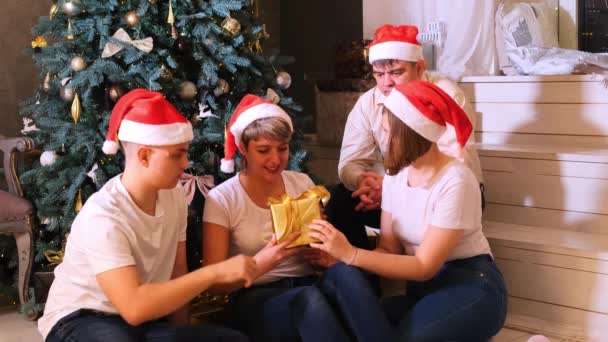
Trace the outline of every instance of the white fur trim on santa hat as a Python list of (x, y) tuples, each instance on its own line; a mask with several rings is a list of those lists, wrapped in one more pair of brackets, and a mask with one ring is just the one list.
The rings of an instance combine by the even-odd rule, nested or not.
[(222, 158), (221, 161), (220, 166), (220, 170), (225, 173), (233, 173), (235, 169), (235, 163), (233, 159), (228, 160)]
[(102, 150), (105, 154), (116, 154), (118, 150), (119, 146), (117, 142), (114, 141), (106, 140), (103, 145)]
[(415, 62), (419, 60), (423, 59), (422, 48), (420, 45), (397, 41), (386, 42), (380, 43), (370, 46), (369, 51), (369, 63), (371, 64), (378, 60), (385, 60), (390, 59)]
[(230, 127), (230, 131), (234, 136), (236, 146), (239, 146), (241, 140), (241, 136), (245, 128), (254, 121), (259, 119), (273, 117), (280, 117), (287, 121), (292, 131), (293, 131), (293, 127), (291, 119), (287, 113), (277, 105), (269, 103), (263, 103), (251, 107), (239, 114), (238, 118), (236, 120)]
[(144, 124), (124, 119), (121, 123), (118, 134), (118, 140), (132, 142), (144, 145), (156, 146), (173, 145), (188, 142), (193, 139), (193, 131), (190, 122), (157, 125), (151, 124)]
[(446, 130), (446, 126), (438, 124), (433, 121), (422, 113), (413, 105), (409, 101), (402, 93), (393, 88), (389, 95), (386, 98), (383, 105), (388, 109), (403, 122), (409, 127), (428, 140), (436, 143)]

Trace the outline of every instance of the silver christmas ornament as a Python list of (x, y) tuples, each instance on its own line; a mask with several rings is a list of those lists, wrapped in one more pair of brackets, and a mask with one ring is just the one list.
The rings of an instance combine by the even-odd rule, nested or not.
[(47, 166), (51, 165), (55, 163), (58, 157), (55, 151), (45, 151), (41, 154), (40, 158), (40, 162), (42, 166)]
[(83, 70), (87, 67), (87, 63), (86, 62), (82, 57), (78, 56), (77, 56), (72, 59), (70, 64), (73, 71), (78, 72)]
[(80, 1), (81, 0), (67, 0), (61, 5), (62, 10), (66, 15), (71, 16), (75, 16), (81, 13), (82, 11), (82, 5)]
[(275, 79), (278, 86), (282, 89), (286, 89), (290, 87), (292, 80), (290, 74), (286, 72), (282, 71), (278, 73), (277, 74), (276, 79)]

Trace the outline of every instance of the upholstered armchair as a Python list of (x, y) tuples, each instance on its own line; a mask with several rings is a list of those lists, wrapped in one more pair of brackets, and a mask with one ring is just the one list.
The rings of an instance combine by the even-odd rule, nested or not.
[[(34, 143), (32, 139), (27, 137), (13, 138), (6, 138), (0, 135), (0, 148), (2, 152), (4, 174), (8, 188), (8, 192), (0, 189), (0, 234), (11, 235), (15, 238), (18, 252), (18, 291), (20, 303), (23, 304), (28, 301), (28, 289), (34, 254), (33, 247), (33, 233), (34, 229), (33, 208), (32, 204), (23, 197), (23, 193), (16, 172), (17, 161), (19, 160), (19, 153), (29, 152), (33, 149)], [(31, 319), (36, 318), (33, 313), (27, 317)]]

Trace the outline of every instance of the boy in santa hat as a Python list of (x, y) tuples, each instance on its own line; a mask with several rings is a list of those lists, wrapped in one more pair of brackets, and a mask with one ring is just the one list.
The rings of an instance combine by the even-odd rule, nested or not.
[[(395, 86), (385, 100), (384, 105), (388, 110), (381, 123), (381, 128), (386, 136), (384, 165), (386, 172), (382, 189), (382, 206), (381, 231), (377, 248), (371, 251), (352, 246), (343, 234), (326, 221), (318, 220), (310, 225), (311, 235), (321, 241), (310, 245), (345, 263), (338, 263), (327, 270), (319, 286), (325, 295), (337, 302), (343, 316), (355, 326), (368, 325), (376, 327), (359, 341), (487, 341), (501, 330), (506, 318), (507, 308), (507, 292), (503, 277), (496, 265), (488, 242), (482, 230), (481, 211), (481, 198), (477, 179), (469, 167), (459, 160), (441, 151), (438, 145), (444, 135), (448, 125), (454, 128), (456, 143), (463, 148), (473, 131), (473, 126), (465, 113), (451, 97), (435, 85), (421, 80)], [(408, 281), (406, 294), (383, 299), (381, 306), (360, 270), (388, 278)]]
[[(417, 39), (418, 29), (414, 26), (400, 26), (384, 25), (376, 30), (374, 39), (369, 46), (369, 59), (377, 85), (361, 96), (348, 116), (343, 137), (338, 168), (339, 177), (342, 183), (332, 189), (331, 199), (326, 209), (327, 218), (343, 231), (351, 242), (359, 247), (370, 248), (364, 226), (379, 227), (380, 213), (379, 209), (382, 198), (382, 181), (384, 173), (382, 164), (386, 151), (383, 143), (386, 139), (381, 123), (385, 109), (384, 102), (393, 87), (412, 81), (421, 80), (433, 83), (450, 95), (467, 114), (471, 122), (475, 123), (474, 114), (467, 102), (464, 94), (453, 81), (427, 72), (421, 46)], [(448, 126), (447, 131), (438, 142), (439, 149), (464, 161), (471, 168), (480, 184), (482, 183), (482, 175), (473, 135), (462, 149), (456, 140), (453, 126)]]
[(126, 161), (124, 172), (108, 181), (100, 190), (89, 198), (73, 222), (67, 242), (63, 261), (55, 270), (55, 279), (50, 289), (43, 316), (38, 322), (39, 330), (46, 341), (213, 341), (247, 341), (246, 337), (231, 329), (211, 326), (185, 326), (188, 322), (187, 303), (214, 284), (237, 282), (249, 287), (257, 271), (254, 259), (241, 255), (187, 274), (185, 242), (186, 238), (187, 208), (183, 191), (177, 182), (188, 164), (187, 156), (188, 146), (193, 137), (192, 125), (160, 94), (143, 89), (136, 89), (123, 96), (116, 104), (111, 115), (106, 141), (103, 148), (105, 153), (116, 153), (118, 146), (117, 140), (122, 141)]

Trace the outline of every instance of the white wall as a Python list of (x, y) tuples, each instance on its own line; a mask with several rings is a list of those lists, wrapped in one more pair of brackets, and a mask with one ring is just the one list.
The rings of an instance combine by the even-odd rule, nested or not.
[[(432, 9), (435, 5), (442, 6), (444, 2), (446, 6), (456, 7), (455, 2), (468, 0), (437, 0), (433, 1), (423, 0), (363, 0), (363, 29), (364, 39), (373, 39), (373, 35), (376, 28), (384, 24), (394, 24), (392, 25), (411, 24), (418, 25), (422, 31), (425, 24), (426, 26), (425, 18), (414, 17), (412, 14), (408, 14), (404, 9), (409, 6), (414, 6), (418, 8)], [(559, 8), (559, 43), (562, 48), (577, 49), (577, 0), (546, 0), (552, 8)], [(496, 0), (496, 4), (500, 1)]]

